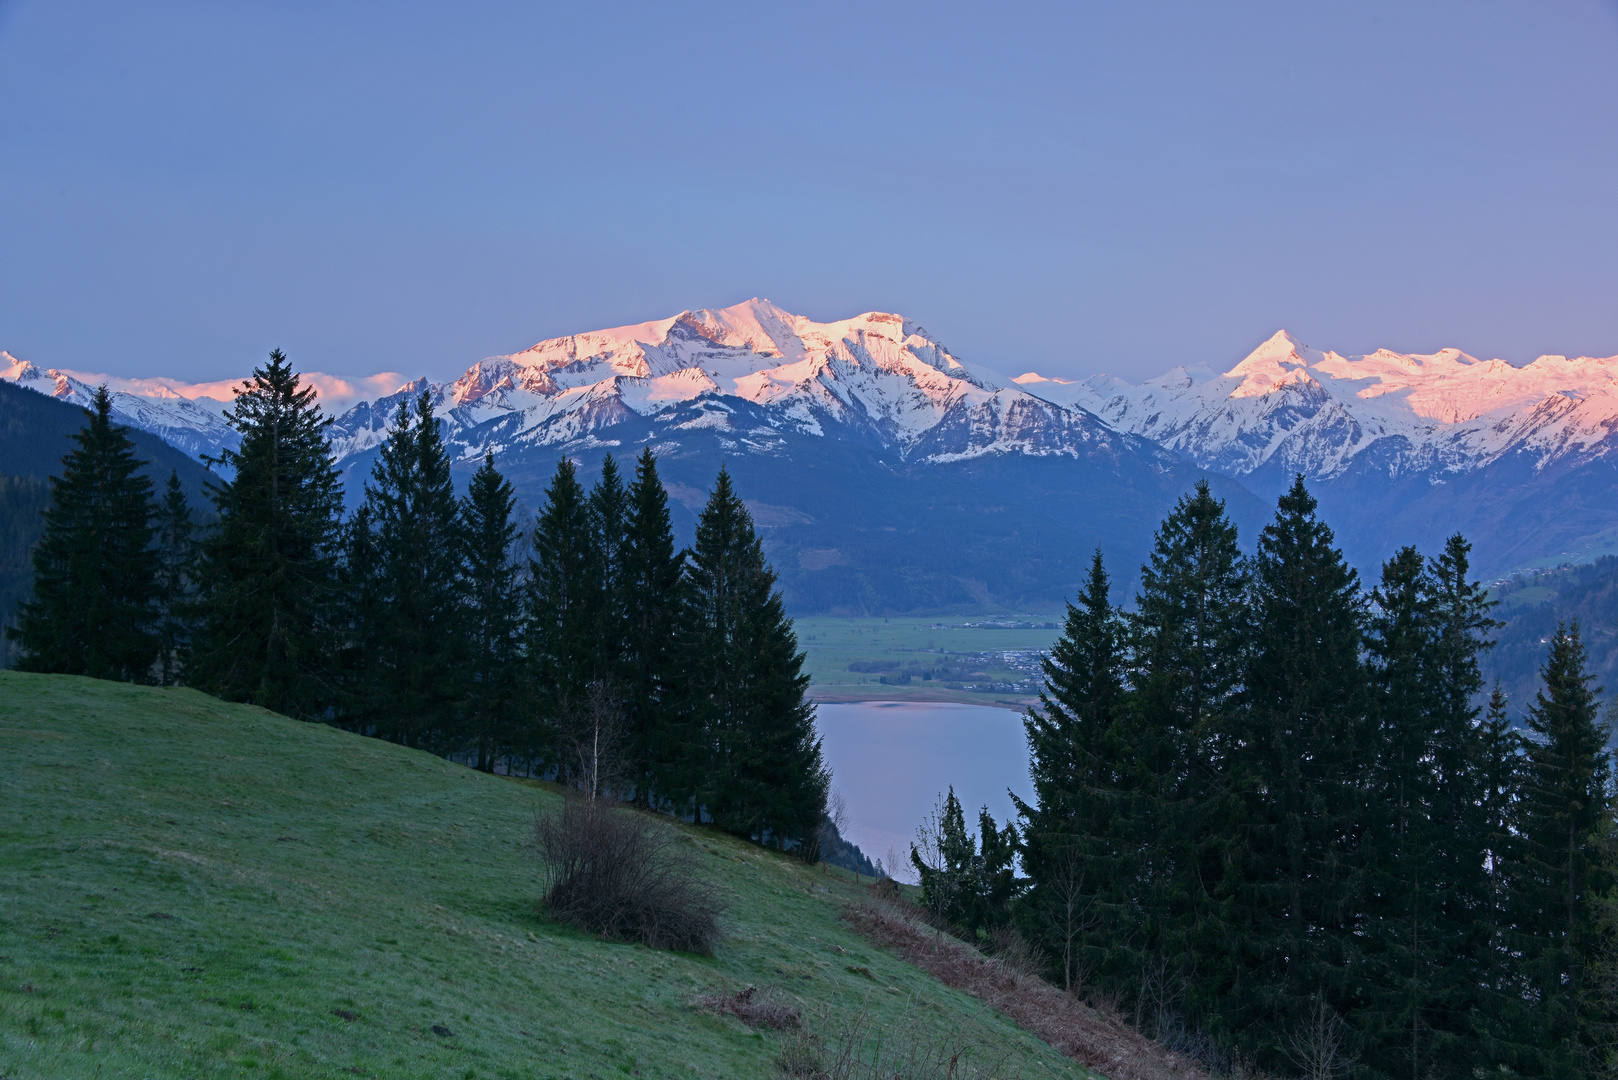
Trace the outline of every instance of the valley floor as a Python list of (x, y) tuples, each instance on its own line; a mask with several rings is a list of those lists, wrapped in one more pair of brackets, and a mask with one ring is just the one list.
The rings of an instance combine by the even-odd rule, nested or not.
[(1048, 614), (1004, 616), (876, 617), (805, 616), (793, 620), (816, 702), (892, 701), (909, 702), (954, 702), (989, 705), (1018, 710), (1037, 703), (1038, 656), (1060, 637), (1059, 616)]

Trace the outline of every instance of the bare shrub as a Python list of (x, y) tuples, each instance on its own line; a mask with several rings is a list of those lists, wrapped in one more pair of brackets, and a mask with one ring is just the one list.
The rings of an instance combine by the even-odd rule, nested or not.
[(732, 994), (714, 993), (699, 995), (693, 1003), (697, 1007), (717, 1014), (734, 1016), (749, 1027), (782, 1030), (801, 1026), (801, 1015), (798, 1009), (782, 1001), (769, 989), (762, 992), (752, 985)]
[(650, 947), (708, 954), (720, 936), (717, 897), (697, 876), (695, 863), (683, 838), (674, 829), (643, 814), (582, 796), (568, 795), (560, 810), (536, 819), (536, 842), (548, 868), (548, 885), (543, 904), (553, 917), (610, 939), (640, 942)]
[(868, 1008), (864, 1004), (854, 1016), (836, 1025), (823, 1014), (815, 1024), (802, 1030), (783, 1047), (775, 1062), (787, 1080), (1004, 1080), (1010, 1076), (1006, 1071), (1007, 1052), (978, 1051), (958, 1040), (918, 1033), (925, 1025), (913, 1022), (907, 1011), (894, 1023), (881, 1029), (872, 1021)]
[(1347, 1073), (1355, 1062), (1355, 1057), (1350, 1053), (1348, 1031), (1343, 1022), (1321, 997), (1316, 996), (1308, 1013), (1287, 1033), (1283, 1049), (1304, 1080), (1332, 1080)]

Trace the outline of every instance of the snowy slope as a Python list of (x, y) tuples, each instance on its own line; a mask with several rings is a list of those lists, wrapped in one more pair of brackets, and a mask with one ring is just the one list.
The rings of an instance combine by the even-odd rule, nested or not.
[[(222, 447), (235, 445), (236, 434), (223, 419), (240, 381), (233, 380), (205, 383), (187, 383), (167, 378), (130, 379), (66, 369), (44, 369), (0, 349), (0, 379), (88, 408), (95, 388), (105, 383), (112, 393), (114, 418), (120, 423), (156, 434), (196, 458), (216, 455)], [(406, 380), (395, 373), (383, 373), (358, 380), (314, 372), (302, 374), (305, 382), (314, 385), (328, 413), (346, 409), (365, 396), (392, 391)]]
[[(1081, 409), (1057, 405), (968, 367), (919, 326), (897, 314), (873, 313), (821, 324), (756, 298), (726, 309), (683, 312), (673, 318), (543, 341), (523, 352), (481, 360), (452, 383), (430, 384), (421, 379), (376, 402), (362, 403), (339, 418), (332, 431), (339, 460), (378, 445), (399, 405), (426, 389), (449, 421), (451, 442), (465, 459), (507, 451), (515, 445), (589, 447), (596, 433), (639, 417), (677, 431), (701, 427), (732, 431), (742, 450), (769, 451), (773, 436), (786, 432), (858, 442), (908, 461), (942, 463), (1004, 453), (1068, 457), (1135, 444)], [(746, 410), (749, 427), (738, 428), (737, 400), (759, 408)]]
[(1482, 361), (1452, 348), (1428, 355), (1380, 351), (1356, 358), (1307, 348), (1282, 330), (1222, 375), (1203, 367), (1180, 367), (1137, 386), (1104, 374), (1082, 381), (1051, 380), (1031, 372), (1013, 380), (1021, 388), (1055, 403), (1086, 408), (1119, 429), (1148, 437), (1206, 468), (1243, 477), (1260, 471), (1328, 480), (1359, 464), (1393, 476), (1428, 472), (1436, 477), (1481, 469), (1511, 454), (1527, 454), (1539, 469), (1556, 463), (1608, 455), (1618, 448), (1618, 358), (1544, 356), (1520, 368), (1499, 360)]

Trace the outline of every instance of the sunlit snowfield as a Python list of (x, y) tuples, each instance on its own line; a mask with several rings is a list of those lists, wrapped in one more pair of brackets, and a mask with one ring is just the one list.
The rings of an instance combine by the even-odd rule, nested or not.
[[(826, 758), (834, 773), (834, 787), (845, 799), (849, 822), (847, 834), (869, 857), (889, 862), (890, 848), (908, 869), (907, 854), (916, 829), (949, 785), (953, 785), (975, 832), (979, 807), (986, 805), (1000, 824), (1014, 813), (1008, 788), (1024, 798), (1030, 798), (1029, 756), (1020, 713), (1004, 708), (943, 702), (929, 703), (859, 702), (818, 705), (818, 722)], [(894, 873), (905, 880), (913, 880), (913, 873)]]

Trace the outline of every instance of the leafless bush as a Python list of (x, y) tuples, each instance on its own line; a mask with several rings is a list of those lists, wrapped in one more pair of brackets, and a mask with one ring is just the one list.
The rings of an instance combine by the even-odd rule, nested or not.
[(806, 1028), (784, 1046), (776, 1061), (782, 1075), (789, 1080), (1000, 1080), (1007, 1077), (1005, 1052), (976, 1052), (963, 1042), (917, 1033), (920, 1026), (904, 1014), (892, 1025), (880, 1028), (872, 1021), (869, 1011), (863, 1004), (859, 1012), (843, 1023), (833, 1025), (824, 1014), (812, 1028)]
[(798, 1009), (781, 1001), (768, 989), (761, 993), (752, 985), (732, 994), (712, 993), (700, 995), (693, 1001), (695, 1006), (717, 1014), (734, 1016), (749, 1027), (781, 1030), (801, 1026), (801, 1015)]
[(1321, 997), (1316, 996), (1310, 1010), (1286, 1036), (1283, 1048), (1304, 1080), (1331, 1080), (1348, 1072), (1356, 1059), (1350, 1052), (1347, 1027)]
[(536, 843), (546, 862), (549, 878), (543, 904), (552, 916), (607, 938), (639, 942), (655, 948), (710, 954), (719, 936), (717, 897), (697, 877), (694, 862), (682, 837), (672, 828), (645, 815), (598, 800), (569, 795), (559, 811), (540, 817), (536, 823)]

